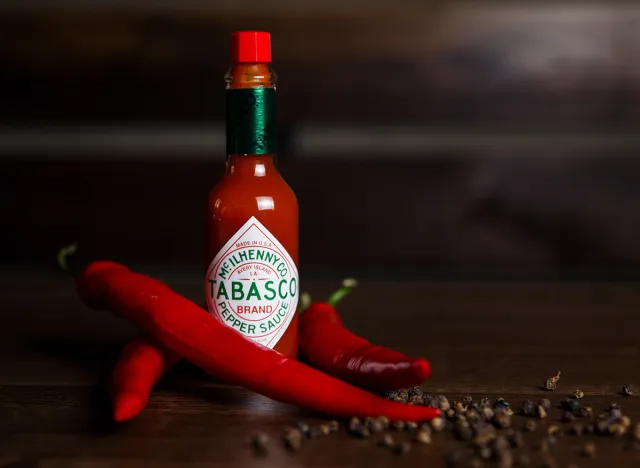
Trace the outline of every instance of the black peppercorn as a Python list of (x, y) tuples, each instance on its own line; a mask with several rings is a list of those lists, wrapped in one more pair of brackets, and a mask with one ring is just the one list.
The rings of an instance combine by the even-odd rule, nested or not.
[(596, 447), (594, 443), (592, 442), (587, 442), (583, 447), (583, 451), (582, 449), (583, 454), (587, 457), (592, 458), (595, 456), (596, 452)]
[(561, 402), (561, 407), (569, 411), (575, 412), (579, 410), (581, 406), (580, 402), (576, 399), (570, 398), (564, 398)]
[(528, 432), (533, 432), (535, 431), (537, 426), (536, 422), (532, 420), (529, 420), (525, 422), (524, 426), (524, 430), (525, 430)]
[(481, 458), (485, 460), (490, 460), (493, 456), (493, 451), (489, 446), (485, 445), (484, 446), (480, 446), (479, 449), (478, 453)]
[(511, 426), (511, 417), (505, 413), (496, 413), (493, 420), (495, 425), (500, 428), (507, 428)]
[(355, 432), (358, 428), (362, 426), (362, 424), (360, 420), (358, 418), (354, 417), (349, 421), (349, 425), (348, 428), (350, 432)]
[(473, 437), (473, 431), (469, 425), (466, 421), (459, 421), (455, 427), (455, 433), (458, 438), (463, 441), (470, 441)]
[(302, 445), (302, 434), (299, 429), (295, 428), (286, 428), (284, 432), (284, 439), (286, 448), (292, 451), (297, 452), (301, 449)]
[(302, 421), (298, 421), (295, 426), (304, 436), (308, 436), (309, 434), (310, 428), (308, 424)]
[(584, 430), (584, 426), (580, 424), (572, 424), (570, 428), (570, 433), (576, 436), (580, 436), (583, 434)]
[(445, 427), (445, 422), (443, 418), (437, 417), (431, 420), (431, 425), (434, 431), (437, 432), (441, 432)]
[(557, 385), (557, 383), (560, 379), (561, 372), (559, 370), (556, 375), (548, 378), (545, 383), (544, 388), (544, 389), (548, 391), (552, 391), (556, 389)]
[(360, 425), (354, 432), (354, 435), (361, 438), (366, 438), (370, 437), (371, 434), (368, 428), (367, 429), (364, 425)]
[(513, 448), (520, 448), (524, 446), (524, 437), (522, 432), (513, 430), (508, 434), (508, 439), (510, 443)]
[(382, 432), (386, 428), (383, 422), (378, 418), (367, 418), (368, 420), (365, 425), (365, 427), (367, 427), (371, 433), (378, 433)]
[(633, 385), (629, 384), (626, 384), (622, 386), (622, 393), (626, 396), (633, 396), (636, 392), (635, 388)]
[(465, 396), (464, 398), (463, 396), (462, 402), (465, 406), (469, 406), (472, 403), (473, 399), (471, 396)]
[(424, 398), (421, 396), (414, 395), (409, 398), (408, 403), (410, 405), (420, 405), (420, 406), (424, 405)]
[(309, 429), (308, 434), (308, 438), (313, 439), (326, 435), (328, 432), (325, 433), (325, 429), (322, 428), (322, 426), (313, 426)]
[(394, 448), (394, 453), (398, 454), (399, 455), (405, 455), (410, 452), (411, 448), (411, 445), (407, 442), (402, 442), (400, 443), (395, 445)]
[(409, 395), (408, 390), (404, 389), (402, 389), (398, 391), (398, 396), (400, 396), (404, 402), (408, 401)]
[(495, 427), (486, 423), (478, 423), (475, 428), (475, 434), (474, 443), (480, 447), (488, 444), (494, 440), (496, 436), (496, 431)]
[(255, 454), (258, 455), (263, 456), (268, 454), (270, 440), (268, 435), (263, 432), (257, 432), (252, 438), (251, 444)]
[(378, 444), (384, 447), (392, 447), (395, 443), (392, 435), (387, 433), (383, 437)]
[(381, 416), (375, 419), (381, 424), (384, 429), (386, 429), (388, 428), (390, 423), (388, 418), (384, 416)]
[(563, 413), (562, 420), (564, 422), (572, 422), (574, 421), (576, 417), (575, 416), (572, 412), (566, 411)]
[(397, 431), (402, 431), (404, 430), (406, 425), (404, 421), (395, 421), (391, 422), (391, 427)]
[(422, 388), (419, 386), (414, 386), (416, 387), (412, 387), (409, 391), (409, 397), (417, 396), (419, 397), (423, 397), (424, 393)]
[(415, 440), (417, 443), (424, 444), (431, 444), (432, 440), (430, 432), (423, 430), (421, 430), (416, 433)]
[(339, 422), (335, 420), (330, 420), (332, 421), (329, 421), (328, 425), (331, 433), (334, 433), (338, 431), (339, 429)]
[(522, 405), (522, 413), (526, 416), (535, 416), (536, 414), (536, 407), (535, 403), (531, 400), (525, 400)]
[(543, 398), (539, 400), (538, 404), (547, 410), (549, 410), (551, 407), (551, 401), (547, 398)]

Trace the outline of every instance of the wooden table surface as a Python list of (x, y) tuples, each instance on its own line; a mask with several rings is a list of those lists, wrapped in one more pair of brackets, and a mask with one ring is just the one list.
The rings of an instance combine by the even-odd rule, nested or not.
[[(436, 434), (432, 446), (415, 446), (403, 457), (377, 446), (374, 439), (354, 439), (345, 432), (306, 442), (301, 452), (292, 455), (281, 447), (281, 429), (299, 420), (320, 421), (318, 417), (238, 388), (218, 385), (190, 366), (178, 367), (158, 386), (147, 409), (135, 420), (117, 427), (110, 422), (103, 384), (121, 348), (136, 330), (107, 313), (90, 311), (78, 301), (71, 280), (53, 271), (0, 271), (2, 290), (0, 323), (0, 466), (90, 467), (125, 466), (244, 466), (267, 467), (323, 466), (445, 466), (446, 455), (464, 447), (448, 433)], [(425, 392), (457, 398), (463, 396), (505, 398), (518, 407), (523, 399), (549, 397), (555, 404), (578, 387), (585, 392), (584, 405), (591, 405), (596, 413), (614, 400), (633, 421), (640, 420), (640, 398), (621, 396), (622, 383), (640, 383), (639, 359), (640, 289), (637, 284), (531, 283), (479, 283), (367, 280), (347, 298), (340, 309), (348, 326), (370, 340), (411, 354), (427, 356), (433, 364), (433, 376), (424, 385)], [(550, 449), (557, 466), (640, 466), (640, 452), (625, 450), (627, 438), (564, 435)], [(196, 271), (191, 274), (158, 274), (174, 288), (192, 298), (199, 299), (200, 281)], [(544, 438), (548, 424), (556, 423), (562, 411), (553, 408), (548, 418), (540, 422), (538, 430), (526, 437), (527, 447), (522, 450), (532, 454), (532, 466), (544, 466), (535, 446)], [(249, 447), (250, 434), (261, 429), (272, 436), (272, 448), (267, 458), (256, 458)], [(335, 280), (305, 279), (303, 289), (321, 299), (339, 283), (338, 273)], [(544, 380), (560, 368), (563, 376), (556, 391), (548, 394), (539, 389)], [(580, 455), (582, 445), (592, 439), (597, 445), (597, 457), (590, 459)], [(525, 419), (519, 415), (512, 420), (518, 429)]]

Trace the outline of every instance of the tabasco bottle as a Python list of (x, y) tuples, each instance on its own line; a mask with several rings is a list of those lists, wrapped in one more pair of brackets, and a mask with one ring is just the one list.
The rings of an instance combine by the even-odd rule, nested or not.
[(226, 77), (226, 131), (227, 157), (225, 174), (210, 193), (208, 200), (206, 238), (206, 270), (205, 287), (207, 309), (214, 317), (245, 336), (288, 357), (297, 358), (298, 325), (296, 312), (299, 295), (298, 264), (298, 207), (295, 195), (279, 173), (276, 164), (276, 76), (271, 66), (271, 46), (269, 32), (235, 32), (231, 38), (231, 65)]

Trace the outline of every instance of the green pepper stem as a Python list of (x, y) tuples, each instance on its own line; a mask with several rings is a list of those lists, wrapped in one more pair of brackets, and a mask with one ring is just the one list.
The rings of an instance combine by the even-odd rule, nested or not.
[(75, 277), (80, 272), (78, 267), (74, 264), (70, 265), (69, 260), (77, 253), (78, 247), (76, 243), (63, 247), (58, 253), (57, 256), (57, 262), (59, 267), (64, 271)]
[(332, 294), (326, 302), (333, 307), (339, 302), (354, 289), (357, 285), (357, 280), (350, 278), (343, 280), (342, 287), (336, 291)]

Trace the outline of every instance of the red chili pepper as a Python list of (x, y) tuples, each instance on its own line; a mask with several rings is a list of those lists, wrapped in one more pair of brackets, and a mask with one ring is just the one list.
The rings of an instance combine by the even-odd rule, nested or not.
[(169, 368), (177, 363), (179, 359), (177, 355), (143, 334), (141, 334), (126, 345), (121, 354), (118, 362), (112, 372), (110, 390), (113, 406), (113, 416), (115, 421), (120, 422), (126, 421), (135, 417), (146, 407), (152, 388)]
[(148, 276), (133, 272), (123, 265), (107, 261), (92, 262), (77, 279), (78, 293), (86, 304), (93, 308), (110, 310), (141, 328), (152, 337), (174, 352), (213, 375), (230, 383), (240, 385), (274, 399), (337, 417), (366, 417), (385, 416), (391, 420), (427, 421), (441, 414), (437, 409), (392, 402), (352, 386), (249, 340), (231, 328), (219, 322), (203, 309), (175, 292), (161, 282)]
[(334, 306), (338, 302), (355, 286), (355, 281), (347, 280), (341, 289), (332, 295), (327, 302), (314, 303), (302, 311), (299, 321), (299, 350), (302, 359), (313, 367), (349, 383), (372, 390), (379, 391), (400, 389), (420, 385), (431, 373), (431, 365), (426, 359), (408, 357), (403, 354), (380, 346), (376, 346), (346, 329)]

